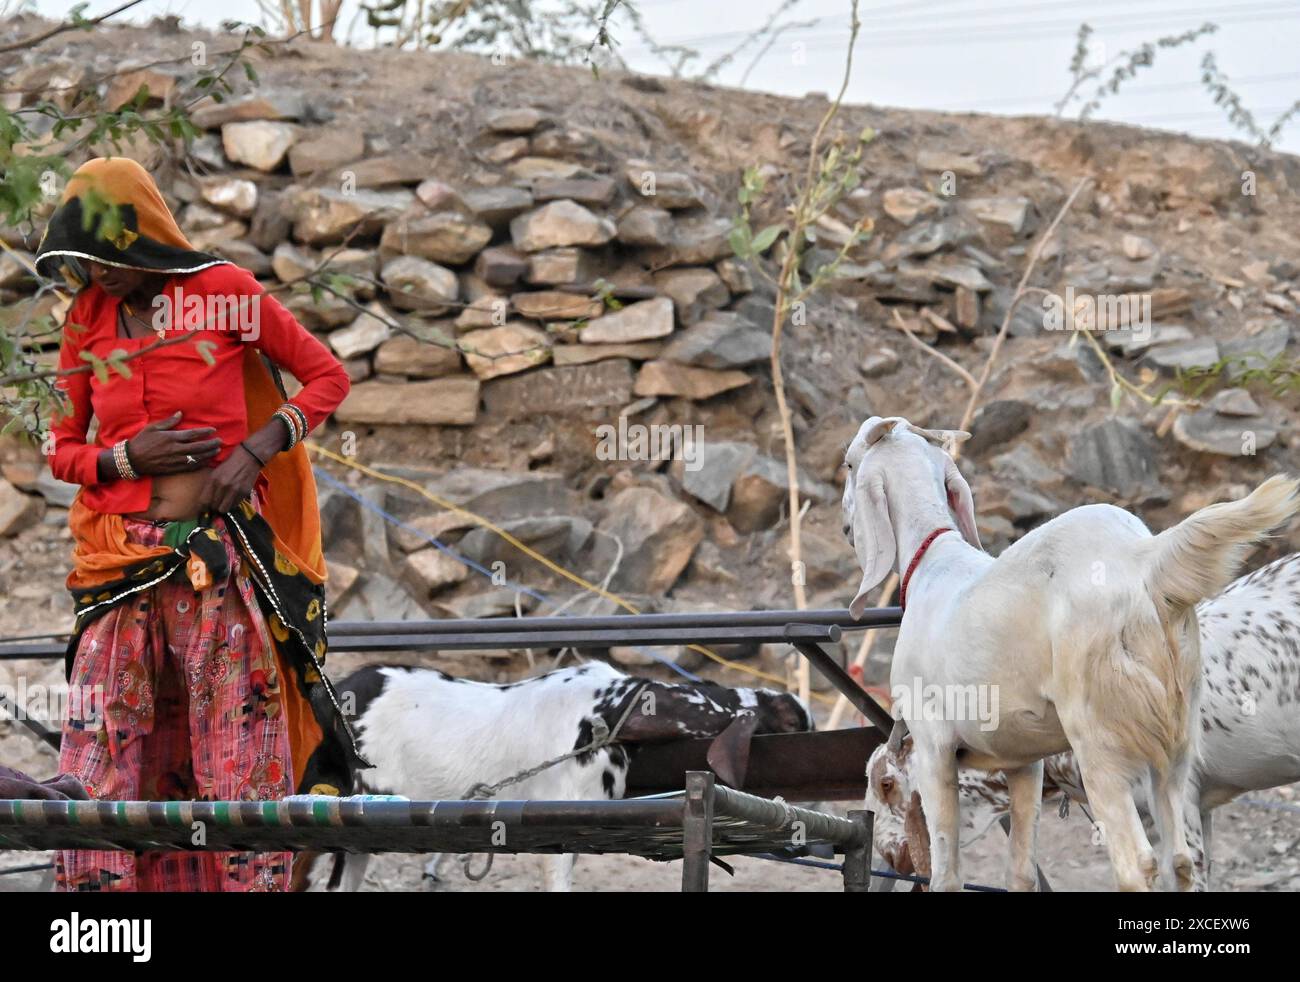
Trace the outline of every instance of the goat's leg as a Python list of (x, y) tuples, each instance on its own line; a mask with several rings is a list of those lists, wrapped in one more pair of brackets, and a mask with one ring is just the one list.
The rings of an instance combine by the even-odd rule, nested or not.
[(431, 855), (424, 866), (421, 878), (427, 888), (434, 891), (442, 881), (439, 870), (447, 854), (441, 853), (436, 853)]
[(922, 749), (919, 738), (915, 743), (917, 783), (925, 815), (931, 855), (930, 874), (932, 891), (960, 891), (962, 887), (960, 875), (960, 819), (956, 756), (951, 747)]
[(543, 889), (547, 892), (572, 892), (572, 876), (576, 858), (576, 854), (560, 854), (543, 857), (542, 875), (543, 879)]
[(1151, 889), (1158, 875), (1158, 864), (1144, 832), (1133, 796), (1131, 771), (1120, 762), (1107, 759), (1107, 755), (1088, 752), (1074, 737), (1070, 740), (1080, 762), (1081, 772), (1101, 835), (1108, 852), (1119, 889), (1123, 891), (1146, 891)]
[(1182, 891), (1192, 890), (1195, 880), (1195, 863), (1189, 847), (1187, 834), (1189, 805), (1199, 799), (1199, 793), (1189, 786), (1191, 754), (1185, 745), (1173, 754), (1169, 766), (1163, 770), (1151, 767), (1151, 785), (1152, 810), (1160, 842), (1160, 866), (1172, 888)]
[(1184, 810), (1188, 847), (1192, 861), (1192, 891), (1205, 892), (1208, 888), (1207, 853), (1205, 847), (1203, 826), (1204, 818), (1197, 801), (1198, 795), (1189, 794), (1184, 803)]
[(1208, 892), (1211, 888), (1212, 860), (1212, 834), (1213, 814), (1212, 809), (1204, 808), (1199, 811), (1201, 821), (1203, 865), (1204, 869), (1204, 884), (1203, 889)]
[(364, 853), (347, 854), (339, 854), (343, 867), (340, 883), (340, 889), (345, 892), (359, 892), (362, 888), (365, 876), (370, 860), (370, 854)]
[(1038, 826), (1041, 812), (1043, 777), (1043, 761), (1039, 760), (1025, 767), (1005, 771), (1010, 800), (1010, 862), (1008, 870), (1008, 888), (1014, 891), (1032, 892), (1037, 890), (1038, 882), (1036, 859)]

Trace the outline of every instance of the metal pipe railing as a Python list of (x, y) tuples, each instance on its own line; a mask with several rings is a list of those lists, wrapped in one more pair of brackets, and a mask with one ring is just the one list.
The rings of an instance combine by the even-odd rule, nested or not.
[(605, 648), (617, 645), (733, 644), (834, 642), (840, 639), (840, 629), (834, 625), (789, 624), (785, 626), (673, 628), (649, 629), (542, 631), (524, 630), (453, 634), (449, 633), (331, 636), (330, 651), (374, 651), (423, 649), (446, 650), (478, 650), (500, 648), (559, 647), (582, 647)]
[[(901, 622), (901, 609), (893, 607), (869, 609), (857, 621), (844, 609), (753, 611), (715, 613), (631, 614), (601, 617), (540, 617), (461, 619), (392, 622), (334, 622), (329, 629), (332, 651), (431, 649), (465, 650), (516, 647), (604, 647), (631, 644), (695, 644), (828, 642), (838, 640), (841, 631), (896, 626)], [(54, 640), (0, 643), (0, 660), (62, 657), (67, 641)]]
[(570, 631), (674, 628), (783, 626), (787, 624), (832, 625), (844, 630), (857, 630), (879, 627), (897, 626), (901, 621), (901, 609), (896, 607), (866, 609), (861, 620), (855, 620), (846, 609), (741, 611), (717, 613), (626, 614), (594, 617), (564, 616), (432, 620), (428, 621), (370, 622), (345, 621), (329, 623), (331, 637), (341, 637), (359, 634), (429, 634), (446, 633), (463, 634), (498, 631), (507, 625), (511, 631), (518, 626), (531, 631)]

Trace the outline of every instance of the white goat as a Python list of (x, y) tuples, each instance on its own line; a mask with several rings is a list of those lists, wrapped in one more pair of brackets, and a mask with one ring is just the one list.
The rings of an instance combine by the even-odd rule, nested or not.
[[(1300, 781), (1300, 596), (1300, 552), (1282, 558), (1233, 582), (1222, 594), (1197, 606), (1203, 669), (1200, 752), (1192, 768), (1186, 815), (1189, 843), (1194, 863), (1194, 885), (1199, 891), (1210, 888), (1212, 810), (1244, 793)], [(874, 833), (877, 850), (896, 871), (910, 874), (919, 860), (924, 867), (928, 850), (918, 804), (913, 799), (910, 740), (899, 746), (880, 745), (868, 761), (867, 807), (875, 813)], [(962, 768), (959, 778), (963, 817), (974, 830), (984, 830), (998, 817), (1011, 811), (1003, 774)], [(1087, 798), (1077, 763), (1069, 752), (1045, 759), (1044, 803), (1063, 794), (1086, 805)], [(1139, 812), (1150, 818), (1149, 789), (1137, 788)]]
[[(849, 610), (858, 617), (869, 600), (869, 592), (895, 567), (903, 576), (899, 599), (909, 612), (898, 633), (890, 679), (898, 717), (914, 734), (914, 774), (931, 843), (931, 882), (934, 890), (960, 890), (958, 765), (1005, 772), (1011, 804), (1010, 885), (1014, 890), (1036, 888), (1035, 851), (1045, 757), (1073, 748), (1122, 890), (1149, 890), (1163, 866), (1183, 889), (1193, 883), (1184, 822), (1187, 777), (1194, 755), (1201, 674), (1195, 603), (1226, 587), (1249, 544), (1286, 520), (1295, 511), (1296, 482), (1272, 477), (1248, 498), (1203, 509), (1154, 538), (1138, 518), (1110, 504), (1077, 507), (1026, 535), (995, 560), (980, 549), (971, 491), (942, 444), (967, 437), (951, 431), (923, 431), (899, 417), (864, 422), (845, 456), (850, 471), (843, 502), (845, 526), (864, 571), (860, 589)], [(1149, 769), (1163, 857), (1158, 864), (1139, 819), (1131, 784)], [(993, 692), (997, 707), (993, 720), (953, 709), (951, 699), (983, 689)], [(922, 708), (917, 683), (938, 687), (948, 704), (938, 717)], [(913, 704), (897, 712), (900, 691)]]

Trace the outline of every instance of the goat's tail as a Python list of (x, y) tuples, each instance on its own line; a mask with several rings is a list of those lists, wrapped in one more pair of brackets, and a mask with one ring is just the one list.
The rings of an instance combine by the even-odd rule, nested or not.
[(1300, 507), (1297, 492), (1300, 482), (1275, 475), (1267, 480), (1248, 496), (1236, 501), (1213, 504), (1197, 511), (1177, 525), (1157, 535), (1151, 540), (1146, 565), (1146, 582), (1153, 598), (1164, 605), (1168, 614), (1175, 615), (1220, 592), (1235, 578), (1250, 546), (1287, 521)]
[(1197, 603), (1220, 592), (1235, 577), (1250, 545), (1287, 521), (1300, 507), (1296, 497), (1299, 481), (1273, 476), (1246, 498), (1202, 508), (1174, 527), (1144, 541), (1137, 552), (1147, 596), (1131, 596), (1132, 609), (1122, 617), (1119, 638), (1102, 646), (1106, 654), (1092, 662), (1091, 689), (1097, 705), (1106, 706), (1108, 721), (1097, 738), (1113, 752), (1111, 760), (1129, 765), (1147, 764), (1162, 772), (1195, 745), (1199, 733), (1196, 725), (1201, 677), (1199, 631), (1193, 612)]

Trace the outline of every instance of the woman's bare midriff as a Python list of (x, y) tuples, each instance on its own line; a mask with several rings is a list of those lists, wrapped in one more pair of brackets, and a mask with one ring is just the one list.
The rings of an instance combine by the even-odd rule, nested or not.
[(210, 468), (202, 468), (196, 471), (165, 475), (157, 475), (152, 478), (151, 502), (147, 510), (133, 514), (131, 517), (153, 521), (173, 521), (195, 519), (200, 511), (200, 503)]

